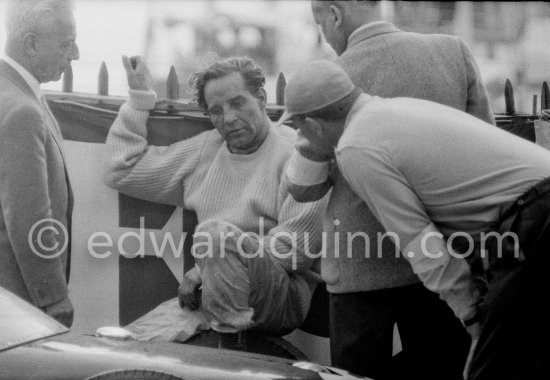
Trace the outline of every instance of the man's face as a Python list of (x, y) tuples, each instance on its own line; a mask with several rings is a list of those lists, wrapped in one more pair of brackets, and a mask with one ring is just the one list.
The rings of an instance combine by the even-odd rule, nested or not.
[(258, 148), (265, 138), (269, 124), (265, 112), (266, 102), (265, 91), (261, 90), (258, 98), (249, 92), (240, 73), (235, 72), (221, 78), (208, 81), (205, 86), (204, 94), (210, 119), (220, 134), (228, 144), (230, 150), (235, 153), (250, 153)]
[(58, 18), (58, 22), (43, 28), (36, 36), (35, 54), (32, 62), (33, 70), (33, 74), (40, 83), (44, 83), (59, 80), (64, 71), (70, 66), (71, 60), (79, 60), (79, 51), (76, 42), (76, 31), (74, 17), (67, 15)]
[(316, 0), (312, 0), (311, 4), (313, 17), (315, 21), (319, 26), (326, 40), (329, 44), (339, 56), (344, 52), (347, 46), (347, 41), (344, 35), (335, 23), (335, 15), (333, 11), (331, 11), (330, 5), (326, 2)]

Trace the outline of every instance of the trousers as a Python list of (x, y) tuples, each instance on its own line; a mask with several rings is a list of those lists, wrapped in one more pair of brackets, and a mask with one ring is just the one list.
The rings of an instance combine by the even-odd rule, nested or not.
[[(402, 287), (345, 294), (330, 294), (330, 327), (332, 364), (358, 374), (378, 379), (443, 379), (447, 380), (462, 379), (462, 374), (470, 344), (470, 337), (444, 301), (440, 300), (437, 294), (429, 291), (420, 283)], [(398, 327), (403, 351), (392, 358), (393, 331), (395, 322)]]
[(201, 299), (202, 309), (214, 330), (224, 333), (231, 333), (251, 329), (277, 335), (286, 335), (299, 326), (305, 318), (298, 297), (308, 288), (307, 282), (298, 274), (286, 272), (282, 267), (263, 252), (259, 251), (259, 242), (251, 236), (243, 236), (244, 232), (234, 225), (220, 220), (209, 220), (198, 225), (195, 231), (194, 246), (198, 246), (194, 255), (202, 280), (202, 294)]
[(488, 248), (490, 278), (488, 292), (482, 304), (482, 331), (473, 357), (468, 376), (470, 380), (498, 379), (503, 380), (536, 379), (549, 378), (550, 328), (546, 303), (548, 299), (550, 269), (550, 178), (540, 182), (517, 199), (512, 206), (505, 210), (495, 228), (502, 236), (506, 232), (514, 234), (519, 245), (515, 245), (511, 236), (502, 241), (500, 256), (496, 244)]

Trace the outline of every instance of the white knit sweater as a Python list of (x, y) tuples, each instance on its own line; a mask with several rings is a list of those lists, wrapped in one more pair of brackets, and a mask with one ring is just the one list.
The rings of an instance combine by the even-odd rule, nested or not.
[(186, 140), (164, 147), (148, 145), (146, 138), (146, 123), (150, 109), (154, 107), (155, 97), (154, 92), (130, 91), (130, 101), (122, 106), (107, 138), (104, 180), (109, 186), (132, 196), (156, 202), (171, 204), (194, 210), (197, 214), (199, 223), (211, 219), (220, 219), (235, 225), (245, 232), (254, 232), (264, 236), (264, 246), (269, 257), (277, 262), (289, 272), (295, 272), (306, 277), (309, 287), (301, 293), (301, 305), (305, 313), (308, 309), (312, 291), (319, 281), (316, 270), (319, 263), (304, 251), (315, 253), (321, 249), (322, 215), (325, 210), (327, 198), (315, 203), (297, 203), (288, 193), (281, 181), (284, 168), (294, 148), (295, 131), (284, 126), (275, 130), (271, 126), (264, 142), (257, 151), (246, 155), (234, 154), (229, 151), (225, 142), (216, 130), (207, 131)]

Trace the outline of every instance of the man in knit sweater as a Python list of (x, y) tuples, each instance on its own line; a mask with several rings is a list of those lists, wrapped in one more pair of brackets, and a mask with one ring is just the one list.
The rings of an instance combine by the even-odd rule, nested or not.
[[(254, 329), (276, 334), (287, 334), (301, 324), (308, 311), (313, 290), (320, 281), (314, 269), (315, 260), (312, 254), (320, 249), (322, 227), (319, 220), (327, 202), (303, 204), (295, 202), (281, 182), (284, 167), (294, 148), (295, 132), (287, 127), (274, 129), (266, 113), (267, 98), (264, 88), (265, 78), (261, 68), (248, 58), (231, 58), (217, 63), (195, 74), (192, 81), (199, 105), (205, 109), (216, 129), (204, 132), (192, 138), (165, 147), (149, 146), (146, 139), (146, 124), (149, 112), (155, 105), (155, 93), (148, 89), (149, 73), (144, 61), (137, 56), (135, 69), (127, 57), (122, 57), (129, 84), (129, 101), (122, 106), (108, 136), (105, 180), (108, 185), (121, 192), (147, 200), (179, 206), (196, 211), (199, 223), (194, 236), (194, 254), (197, 265), (185, 274), (179, 290), (181, 305), (195, 310), (200, 303), (213, 329), (220, 332), (220, 347), (242, 348), (242, 331)], [(202, 284), (202, 296), (198, 289)]]
[[(321, 273), (330, 294), (331, 348), (332, 364), (357, 373), (373, 377), (394, 376), (401, 369), (407, 377), (419, 371), (423, 378), (451, 379), (460, 377), (469, 347), (469, 338), (449, 308), (434, 294), (425, 289), (404, 258), (395, 256), (396, 248), (389, 239), (378, 240), (376, 234), (385, 230), (363, 200), (353, 192), (336, 166), (330, 176), (333, 184), (324, 224), (327, 235), (327, 256), (322, 258)], [(380, 1), (312, 1), (312, 12), (326, 39), (339, 56), (334, 61), (346, 71), (356, 86), (369, 94), (385, 97), (413, 97), (438, 102), (469, 113), (493, 125), (494, 121), (486, 93), (473, 57), (462, 40), (456, 37), (439, 35), (424, 35), (403, 32), (390, 23), (381, 21)], [(392, 343), (394, 324), (398, 325), (403, 351), (392, 360)], [(370, 237), (370, 251), (359, 236), (351, 241), (343, 237), (348, 233), (367, 233)], [(428, 353), (432, 359), (429, 372), (419, 359)], [(304, 195), (311, 198), (313, 192), (305, 190)], [(383, 249), (375, 251), (380, 243)]]

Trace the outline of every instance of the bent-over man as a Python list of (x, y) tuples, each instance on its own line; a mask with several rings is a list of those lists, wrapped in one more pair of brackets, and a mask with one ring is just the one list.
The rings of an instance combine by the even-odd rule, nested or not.
[[(330, 174), (333, 184), (324, 224), (327, 235), (327, 254), (321, 261), (321, 273), (330, 295), (331, 347), (332, 364), (363, 375), (378, 378), (402, 376), (411, 377), (414, 373), (423, 379), (460, 379), (470, 342), (461, 325), (444, 302), (424, 288), (405, 260), (395, 255), (396, 248), (389, 239), (377, 239), (385, 231), (364, 201), (354, 193), (336, 166)], [(466, 112), (492, 124), (494, 120), (486, 91), (473, 56), (463, 40), (455, 36), (439, 34), (422, 34), (403, 31), (382, 18), (382, 1), (325, 1), (313, 0), (311, 4), (313, 17), (327, 41), (338, 55), (334, 61), (346, 71), (354, 84), (369, 94), (384, 97), (413, 97), (437, 102)], [(392, 358), (393, 324), (397, 324), (401, 340), (402, 351)], [(340, 235), (366, 233), (370, 239), (370, 251), (359, 237), (351, 241), (345, 238), (335, 239), (336, 232)], [(427, 352), (435, 359), (428, 372), (420, 363)], [(314, 200), (309, 193), (304, 193), (304, 200)], [(374, 252), (379, 243), (384, 248), (379, 252)]]
[[(432, 102), (410, 98), (385, 99), (364, 93), (355, 86), (342, 68), (332, 62), (320, 61), (303, 67), (288, 83), (285, 92), (287, 114), (295, 115), (295, 122), (320, 157), (333, 150), (340, 171), (355, 193), (365, 201), (388, 233), (393, 234), (397, 245), (425, 286), (448, 304), (476, 342), (482, 328), (470, 368), (470, 379), (532, 379), (548, 377), (548, 341), (550, 331), (543, 305), (548, 289), (550, 234), (550, 152), (545, 149), (455, 109)], [(301, 161), (301, 168), (309, 167), (309, 185), (316, 185), (318, 190), (327, 185), (327, 162), (315, 162), (304, 157), (298, 149), (287, 169), (290, 186), (299, 187), (305, 182), (303, 176), (297, 176), (294, 164)], [(479, 255), (488, 266), (489, 291), (482, 301), (466, 259), (472, 255)], [(427, 355), (421, 364), (429, 370), (433, 357)]]

